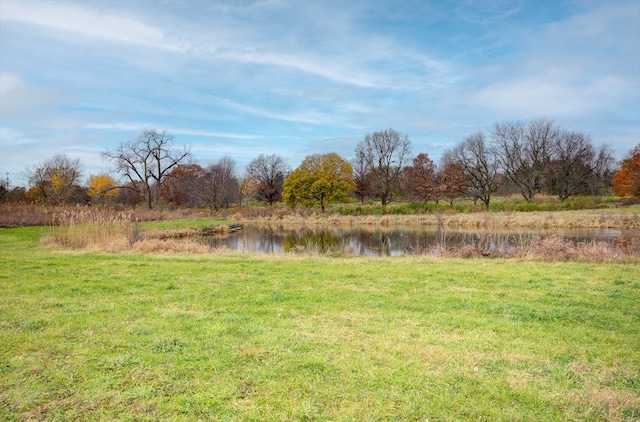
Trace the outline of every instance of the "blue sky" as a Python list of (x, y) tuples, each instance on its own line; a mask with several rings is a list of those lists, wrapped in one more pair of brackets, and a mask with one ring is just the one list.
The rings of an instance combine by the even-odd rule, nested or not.
[(495, 121), (547, 117), (568, 128), (590, 134), (596, 143), (610, 143), (618, 159), (640, 142), (640, 1), (624, 0), (445, 0), (441, 1), (299, 0), (75, 0), (0, 0), (0, 177), (8, 172), (12, 185), (24, 185), (23, 170), (62, 152), (83, 162), (86, 176), (109, 169), (99, 154), (151, 127), (173, 133), (178, 144), (190, 145), (195, 161), (204, 166), (228, 154), (237, 161), (239, 171), (261, 153), (282, 155), (293, 169), (310, 153), (336, 152), (351, 160), (355, 146), (367, 133), (391, 127), (410, 136), (414, 154), (424, 152), (437, 160), (443, 152), (477, 130), (489, 131)]

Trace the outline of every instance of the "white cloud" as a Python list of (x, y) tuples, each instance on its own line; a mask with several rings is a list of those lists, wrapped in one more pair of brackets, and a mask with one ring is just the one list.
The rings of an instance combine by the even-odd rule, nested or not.
[(7, 96), (13, 91), (17, 90), (22, 86), (24, 86), (24, 82), (21, 76), (15, 73), (9, 72), (0, 72), (0, 98)]
[(563, 116), (590, 113), (612, 106), (615, 102), (615, 92), (624, 92), (625, 86), (622, 81), (615, 79), (607, 79), (597, 80), (587, 84), (576, 83), (569, 80), (562, 80), (553, 76), (547, 77), (543, 75), (539, 77), (520, 78), (498, 83), (487, 87), (475, 93), (471, 100), (476, 106), (490, 108), (498, 111), (506, 117), (515, 115), (524, 117), (547, 116)]
[(592, 116), (603, 113), (625, 104), (637, 104), (639, 85), (638, 75), (628, 71), (633, 68), (640, 69), (640, 31), (637, 25), (640, 8), (628, 1), (625, 5), (616, 4), (609, 5), (551, 23), (546, 27), (544, 32), (523, 49), (526, 53), (511, 57), (497, 64), (493, 64), (489, 73), (492, 79), (488, 84), (471, 93), (467, 104), (501, 113), (506, 118), (516, 115), (525, 118), (543, 115), (557, 117)]
[(22, 75), (12, 72), (0, 72), (0, 121), (12, 119), (21, 114), (31, 113), (45, 108), (58, 103), (65, 97), (59, 90), (49, 87), (34, 86), (27, 81)]
[(3, 0), (2, 9), (2, 20), (13, 22), (23, 23), (69, 33), (85, 37), (97, 38), (116, 42), (174, 50), (179, 50), (179, 46), (167, 42), (164, 32), (161, 28), (147, 24), (128, 16), (121, 15), (116, 12), (105, 11), (98, 9), (94, 9), (71, 3), (51, 1), (46, 2), (27, 0)]
[(230, 109), (251, 115), (288, 122), (312, 124), (317, 125), (322, 124), (326, 124), (330, 122), (330, 117), (322, 113), (311, 111), (302, 113), (288, 112), (283, 112), (279, 113), (240, 103), (223, 98), (215, 97), (211, 97), (214, 101)]
[(258, 135), (244, 134), (203, 130), (197, 130), (177, 127), (151, 123), (129, 122), (118, 122), (116, 123), (89, 123), (85, 125), (85, 129), (107, 130), (114, 131), (139, 132), (151, 128), (156, 128), (159, 130), (165, 130), (170, 133), (176, 135), (181, 135), (196, 136), (212, 138), (220, 138), (240, 140), (262, 139), (262, 136)]

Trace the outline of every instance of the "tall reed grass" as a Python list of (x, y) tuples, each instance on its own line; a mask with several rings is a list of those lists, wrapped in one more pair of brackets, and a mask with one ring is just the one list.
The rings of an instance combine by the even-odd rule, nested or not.
[(12, 203), (0, 203), (0, 227), (35, 226), (55, 226), (61, 224), (66, 224), (69, 213), (96, 212), (104, 213), (102, 215), (114, 215), (125, 214), (132, 215), (138, 222), (190, 217), (197, 216), (202, 216), (209, 211), (188, 209), (171, 211), (167, 210), (151, 210), (144, 208), (129, 209), (113, 208), (99, 208), (90, 206), (80, 205), (53, 206), (38, 204)]
[[(75, 210), (64, 210), (56, 214), (55, 225), (49, 227), (47, 232), (42, 239), (43, 244), (79, 249), (100, 250), (115, 252), (135, 251), (140, 252), (154, 252), (207, 253), (215, 250), (201, 242), (192, 239), (201, 233), (202, 229), (190, 228), (179, 228), (162, 230), (156, 229), (143, 230), (137, 213), (106, 209), (84, 208)], [(221, 225), (214, 229), (223, 234), (229, 227)], [(224, 250), (215, 249), (218, 253)]]
[(81, 249), (99, 249), (109, 251), (122, 251), (131, 249), (134, 244), (140, 240), (140, 232), (135, 216), (127, 212), (86, 208), (78, 210), (65, 210), (56, 215), (55, 225), (49, 227), (47, 234), (42, 239), (42, 243)]
[(410, 225), (435, 226), (453, 228), (515, 229), (519, 228), (544, 229), (577, 228), (600, 228), (625, 230), (632, 229), (640, 229), (640, 207), (634, 206), (623, 208), (576, 211), (497, 212), (462, 213), (446, 211), (418, 214), (396, 215), (385, 214), (377, 215), (349, 215), (322, 213), (314, 210), (302, 209), (291, 210), (279, 208), (271, 210), (262, 208), (260, 212), (235, 212), (232, 217), (236, 221), (264, 223), (275, 223), (293, 225), (314, 224), (379, 226)]

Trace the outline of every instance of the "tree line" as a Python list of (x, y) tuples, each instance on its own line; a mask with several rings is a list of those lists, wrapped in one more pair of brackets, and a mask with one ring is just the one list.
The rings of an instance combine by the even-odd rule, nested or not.
[(192, 155), (187, 147), (176, 145), (173, 134), (153, 129), (144, 130), (138, 136), (102, 153), (103, 158), (110, 164), (116, 177), (107, 173), (90, 175), (88, 186), (81, 185), (83, 169), (79, 160), (61, 153), (24, 171), (30, 187), (9, 189), (8, 182), (0, 184), (0, 200), (40, 202), (52, 204), (85, 203), (139, 205), (152, 209), (164, 204), (180, 207), (207, 207), (216, 210), (256, 200), (271, 205), (282, 202), (289, 206), (318, 207), (324, 211), (329, 204), (351, 200), (361, 201), (378, 200), (384, 206), (394, 201), (433, 202), (445, 201), (451, 204), (460, 197), (481, 202), (488, 209), (493, 195), (519, 193), (527, 202), (533, 202), (538, 194), (555, 195), (562, 201), (577, 194), (600, 195), (611, 191), (620, 196), (640, 196), (640, 144), (619, 163), (614, 160), (609, 145), (596, 145), (588, 135), (566, 129), (550, 120), (540, 118), (529, 121), (508, 121), (495, 123), (488, 135), (483, 132), (473, 133), (445, 152), (437, 164), (424, 151), (412, 156), (412, 145), (408, 135), (389, 129), (369, 133), (356, 145), (353, 158), (349, 161), (335, 153), (309, 155), (293, 171), (282, 156), (262, 154), (252, 160), (240, 176), (235, 160), (228, 155), (204, 167), (191, 162)]

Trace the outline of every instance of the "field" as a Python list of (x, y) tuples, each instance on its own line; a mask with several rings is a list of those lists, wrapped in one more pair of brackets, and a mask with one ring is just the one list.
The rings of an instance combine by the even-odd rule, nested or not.
[(341, 258), (320, 256), (216, 254), (149, 254), (67, 250), (41, 245), (42, 227), (2, 229), (0, 235), (0, 419), (7, 420), (490, 420), (505, 421), (640, 420), (640, 263), (537, 262), (533, 260), (413, 258)]

